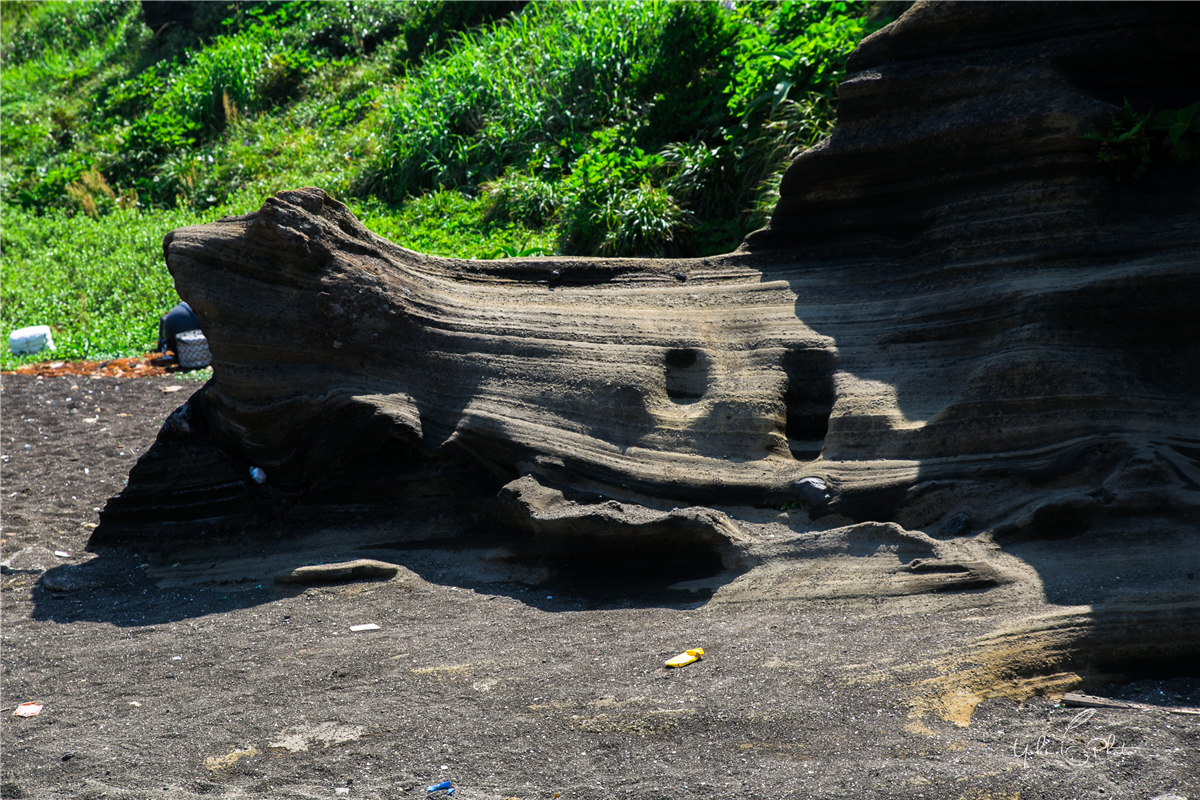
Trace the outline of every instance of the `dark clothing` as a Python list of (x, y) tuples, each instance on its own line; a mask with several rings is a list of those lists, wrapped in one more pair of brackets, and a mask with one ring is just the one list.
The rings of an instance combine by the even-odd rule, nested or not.
[(168, 351), (178, 353), (176, 338), (177, 334), (201, 328), (198, 319), (187, 303), (181, 302), (160, 319), (159, 327), (158, 344), (159, 351), (165, 354)]

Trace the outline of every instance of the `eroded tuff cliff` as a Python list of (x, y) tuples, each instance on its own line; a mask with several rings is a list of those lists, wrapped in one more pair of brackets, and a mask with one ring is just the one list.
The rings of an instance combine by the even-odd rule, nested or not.
[(167, 420), (120, 495), (109, 500), (90, 543), (174, 553), (149, 573), (155, 580), (243, 580), (267, 569), (208, 557), (211, 549), (256, 541), (261, 551), (336, 545), (380, 558), (408, 547), (441, 547), (478, 581), (541, 581), (560, 575), (606, 581), (655, 579), (723, 601), (867, 603), (871, 613), (920, 613), (982, 605), (1015, 610), (1013, 625), (963, 645), (963, 652), (935, 663), (918, 707), (964, 723), (983, 697), (1023, 695), (1122, 675), (1195, 669), (1200, 603), (1194, 584), (1200, 537), (1200, 170), (1160, 158), (1143, 177), (1097, 159), (1096, 144), (1084, 138), (1127, 100), (1142, 113), (1196, 102), (1200, 7), (1195, 4), (922, 3), (864, 42), (851, 59), (834, 134), (790, 166), (771, 223), (726, 256), (691, 260), (517, 259), (501, 262), (444, 260), (405, 250), (368, 232), (342, 205), (317, 188), (278, 193), (254, 213), (169, 233), (163, 251), (180, 293), (197, 312), (213, 353), (214, 377)]
[[(1164, 162), (1136, 181), (1097, 162), (1094, 144), (1082, 139), (1125, 99), (1142, 109), (1180, 106), (1196, 99), (1198, 12), (1191, 4), (943, 4), (919, 5), (862, 44), (849, 63), (835, 133), (789, 168), (772, 222), (728, 256), (693, 260), (521, 259), (497, 263), (433, 258), (404, 250), (366, 231), (346, 209), (316, 188), (280, 193), (253, 214), (171, 232), (163, 249), (180, 293), (198, 313), (214, 356), (214, 378), (175, 415), (104, 512), (93, 544), (238, 528), (265, 518), (410, 513), (418, 498), (495, 498), (496, 519), (514, 520), (500, 487), (523, 476), (581, 502), (617, 499), (664, 511), (680, 505), (806, 506), (810, 518), (889, 521), (925, 529), (960, 514), (949, 528), (1038, 537), (1081, 534), (1102, 519), (1195, 523), (1200, 482), (1200, 195), (1197, 169)], [(809, 475), (826, 481), (831, 500), (801, 493), (794, 482)], [(250, 479), (251, 465), (266, 471), (266, 484)]]

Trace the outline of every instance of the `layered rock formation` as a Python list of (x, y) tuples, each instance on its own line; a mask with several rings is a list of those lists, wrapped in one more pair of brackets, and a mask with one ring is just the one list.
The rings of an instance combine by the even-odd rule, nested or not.
[[(855, 596), (963, 592), (1091, 604), (1103, 596), (1061, 577), (1090, 552), (1098, 592), (1106, 581), (1095, 553), (1136, 554), (1147, 581), (1139, 607), (1196, 615), (1184, 568), (1200, 544), (1200, 172), (1162, 160), (1142, 179), (1098, 163), (1094, 144), (1082, 138), (1126, 100), (1142, 111), (1194, 103), (1200, 15), (1193, 4), (939, 4), (919, 5), (862, 44), (851, 60), (834, 135), (789, 168), (771, 224), (727, 256), (692, 260), (516, 259), (502, 262), (445, 260), (407, 251), (368, 232), (342, 205), (317, 188), (280, 193), (253, 214), (171, 232), (163, 250), (180, 293), (198, 314), (214, 357), (214, 378), (169, 418), (119, 496), (109, 500), (91, 544), (172, 549), (234, 538), (292, 537), (351, 520), (392, 520), (397, 541), (446, 536), (523, 543), (526, 564), (629, 577), (674, 564), (677, 578), (719, 574), (729, 596), (747, 596), (749, 582), (776, 597)], [(1100, 672), (1145, 650), (1174, 665), (1193, 659), (1200, 647), (1186, 639), (1169, 643), (1145, 625), (1146, 641), (1125, 637), (1108, 661), (1089, 639)], [(794, 562), (847, 556), (866, 566), (800, 581)], [(1057, 639), (1063, 670), (1082, 662)], [(730, 583), (734, 574), (768, 562), (775, 564)], [(1027, 656), (1044, 671), (1059, 657)]]
[[(834, 135), (791, 165), (770, 224), (727, 256), (691, 260), (517, 259), (501, 262), (441, 259), (407, 251), (368, 232), (344, 206), (317, 189), (281, 192), (253, 214), (171, 232), (163, 249), (180, 294), (198, 314), (214, 358), (214, 378), (166, 421), (156, 442), (104, 510), (91, 544), (157, 548), (205, 547), (225, 534), (285, 537), (361, 519), (394, 520), (394, 539), (517, 536), (541, 570), (574, 560), (573, 570), (621, 576), (676, 562), (679, 576), (720, 574), (714, 585), (731, 598), (891, 597), (974, 592), (966, 602), (1111, 603), (1068, 629), (1030, 621), (1021, 654), (980, 641), (992, 671), (972, 676), (966, 701), (951, 673), (929, 701), (955, 719), (1024, 675), (1061, 674), (1026, 686), (1069, 685), (1084, 671), (1111, 677), (1145, 656), (1166, 671), (1196, 660), (1200, 642), (1163, 633), (1200, 610), (1188, 569), (1200, 545), (1200, 171), (1161, 159), (1143, 179), (1098, 163), (1094, 144), (1082, 138), (1127, 100), (1142, 112), (1196, 102), (1200, 12), (1195, 4), (920, 4), (863, 43), (851, 59)], [(1142, 576), (1133, 612), (1111, 593), (1117, 567)], [(1131, 627), (1104, 623), (1125, 618), (1156, 621)]]
[[(1124, 98), (1141, 107), (1183, 104), (1195, 93), (1197, 12), (1188, 4), (1019, 4), (923, 4), (864, 42), (851, 59), (834, 136), (800, 157), (786, 174), (771, 224), (729, 256), (694, 260), (521, 259), (497, 263), (433, 258), (404, 250), (366, 231), (343, 206), (315, 188), (281, 193), (251, 215), (171, 232), (163, 249), (180, 294), (197, 310), (214, 356), (214, 379), (165, 424), (158, 444), (133, 471), (128, 489), (106, 507), (94, 544), (160, 536), (163, 523), (188, 536), (294, 511), (402, 513), (414, 497), (495, 497), (503, 485), (524, 475), (583, 500), (620, 499), (664, 509), (679, 505), (810, 505), (810, 514), (928, 527), (965, 512), (971, 528), (1013, 537), (1082, 533), (1097, 517), (1194, 514), (1200, 475), (1199, 195), (1196, 169), (1164, 164), (1141, 181), (1118, 181), (1083, 138)], [(794, 483), (807, 475), (826, 481), (831, 502), (807, 502)], [(252, 465), (266, 471), (261, 486), (249, 476)]]

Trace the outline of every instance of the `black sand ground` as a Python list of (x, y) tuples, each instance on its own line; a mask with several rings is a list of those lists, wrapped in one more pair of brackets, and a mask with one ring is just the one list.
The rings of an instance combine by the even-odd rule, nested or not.
[[(920, 711), (923, 680), (937, 676), (956, 647), (1024, 612), (980, 593), (958, 592), (923, 601), (772, 599), (769, 593), (719, 591), (710, 598), (650, 585), (614, 590), (487, 581), (459, 564), (451, 550), (393, 551), (400, 573), (391, 579), (292, 588), (218, 565), (176, 567), (134, 553), (86, 553), (84, 546), (99, 509), (152, 441), (162, 420), (197, 384), (164, 377), (121, 381), (3, 377), (3, 550), (2, 796), (37, 798), (417, 798), (432, 784), (451, 779), (460, 798), (964, 798), (1155, 798), (1200, 796), (1200, 717), (1167, 709), (1200, 702), (1200, 681), (1184, 678), (1091, 688), (1091, 693), (1147, 703), (1150, 709), (1074, 709), (1053, 698), (985, 700), (963, 727)], [(704, 660), (679, 670), (665, 670), (663, 660), (696, 645), (705, 649)], [(44, 705), (37, 717), (16, 718), (14, 708), (27, 701)], [(363, 555), (330, 540), (327, 558)], [(100, 558), (90, 569), (63, 569)]]

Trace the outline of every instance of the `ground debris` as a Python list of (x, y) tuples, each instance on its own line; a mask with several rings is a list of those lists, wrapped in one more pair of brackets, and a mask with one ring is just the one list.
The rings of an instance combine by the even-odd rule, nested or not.
[(1071, 707), (1100, 708), (1138, 710), (1152, 710), (1156, 709), (1178, 714), (1196, 715), (1200, 716), (1200, 709), (1174, 706), (1164, 706), (1105, 698), (1074, 692), (1068, 692), (1063, 695), (1063, 705)]
[(102, 377), (119, 378), (146, 377), (159, 377), (171, 375), (182, 371), (173, 360), (168, 360), (160, 353), (149, 353), (139, 357), (131, 357), (100, 361), (56, 361), (22, 365), (15, 370), (5, 372), (4, 374), (32, 375), (45, 378), (51, 377), (74, 376), (98, 378)]

